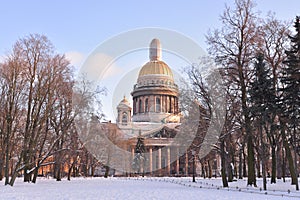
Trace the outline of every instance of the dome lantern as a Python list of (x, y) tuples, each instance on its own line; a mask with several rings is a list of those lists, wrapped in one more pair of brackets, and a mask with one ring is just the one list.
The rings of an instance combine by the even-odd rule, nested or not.
[(159, 60), (160, 62), (161, 58), (161, 53), (162, 55), (161, 49), (161, 45), (159, 40), (155, 38), (155, 39), (152, 40), (150, 44), (149, 57), (149, 58), (151, 61), (155, 60)]
[(161, 59), (162, 53), (161, 44), (159, 40), (155, 38), (155, 39), (152, 40), (149, 47), (149, 57), (150, 61), (147, 62), (141, 69), (139, 73), (138, 79), (139, 79), (144, 76), (153, 75), (159, 75), (167, 77), (172, 80), (173, 80), (173, 75), (172, 71), (168, 65), (164, 62)]

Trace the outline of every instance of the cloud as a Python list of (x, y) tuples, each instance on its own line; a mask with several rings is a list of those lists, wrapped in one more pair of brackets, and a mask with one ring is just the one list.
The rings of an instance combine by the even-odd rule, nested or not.
[(73, 51), (65, 53), (66, 58), (70, 61), (71, 65), (76, 66), (76, 67), (81, 66), (85, 58), (85, 55), (79, 52)]
[(122, 71), (122, 69), (116, 65), (115, 61), (114, 63), (114, 58), (106, 54), (101, 53), (97, 53), (89, 56), (85, 62), (80, 70), (80, 73), (88, 75), (88, 79), (93, 80), (98, 80), (100, 77), (102, 80), (110, 78), (116, 75), (119, 75)]

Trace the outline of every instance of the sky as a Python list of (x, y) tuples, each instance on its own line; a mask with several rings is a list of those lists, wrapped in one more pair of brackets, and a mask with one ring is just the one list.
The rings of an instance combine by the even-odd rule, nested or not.
[[(107, 1), (91, 0), (80, 1), (68, 0), (50, 0), (46, 1), (34, 0), (28, 0), (24, 1), (20, 0), (0, 0), (0, 62), (11, 50), (12, 46), (18, 39), (33, 33), (37, 33), (46, 35), (54, 45), (58, 53), (64, 53), (75, 67), (80, 68), (88, 56), (100, 45), (111, 38), (127, 31), (147, 27), (153, 27), (173, 30), (182, 34), (194, 40), (204, 50), (208, 49), (205, 42), (205, 36), (209, 29), (220, 28), (222, 25), (219, 20), (226, 4), (232, 7), (234, 0), (189, 0), (181, 1), (171, 0), (162, 1), (156, 0), (140, 1), (121, 1), (111, 0)], [(261, 16), (265, 16), (268, 11), (275, 12), (278, 19), (287, 20), (293, 20), (296, 15), (300, 13), (298, 0), (275, 1), (273, 0), (256, 0), (256, 9), (261, 11)], [(136, 66), (136, 69), (148, 60), (148, 54), (145, 50), (143, 53), (132, 54), (126, 59), (121, 60), (123, 66)], [(108, 86), (108, 100), (103, 101), (111, 102), (113, 91), (120, 78), (125, 76), (124, 71), (113, 68), (117, 79), (110, 78), (105, 84)], [(106, 111), (111, 110), (111, 105), (108, 106), (104, 105)], [(108, 118), (114, 118), (114, 116), (110, 113)], [(130, 67), (126, 72), (135, 69)], [(130, 61), (128, 58), (135, 59)], [(127, 93), (124, 95), (131, 95)]]

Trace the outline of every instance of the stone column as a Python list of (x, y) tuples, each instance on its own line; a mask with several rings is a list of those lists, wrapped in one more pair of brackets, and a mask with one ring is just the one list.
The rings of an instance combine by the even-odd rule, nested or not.
[(167, 114), (168, 110), (168, 102), (167, 104), (168, 100), (167, 102), (167, 96), (163, 96), (166, 97), (164, 99), (165, 111)]
[(179, 175), (180, 165), (179, 149), (177, 146), (176, 151), (177, 158), (176, 163), (176, 171), (177, 175)]
[(141, 101), (141, 109), (140, 113), (144, 113), (144, 97), (142, 97), (144, 96), (140, 97)]
[(185, 174), (187, 177), (188, 173), (188, 154), (186, 150), (185, 157)]
[(132, 145), (131, 148), (131, 152), (132, 160), (133, 162), (135, 151), (135, 149)]
[(178, 113), (178, 100), (176, 96), (175, 98), (175, 102), (174, 103), (175, 109), (175, 113)]
[(161, 112), (165, 112), (164, 107), (164, 96), (161, 96)]
[(137, 109), (136, 98), (134, 98), (133, 103), (134, 111), (133, 109), (133, 114), (136, 114), (137, 113)]
[(163, 112), (163, 99), (161, 94), (160, 99), (160, 112)]
[(170, 107), (170, 103), (169, 100), (170, 102), (169, 98), (171, 97), (167, 96), (166, 99), (166, 103), (167, 111), (165, 112), (171, 113), (169, 111), (171, 110), (169, 109)]
[(167, 171), (169, 172), (167, 172), (170, 176), (170, 163), (171, 165), (170, 159), (171, 161), (170, 147), (167, 147)]
[(171, 113), (174, 113), (174, 97), (172, 95), (171, 100)]
[(150, 98), (149, 108), (149, 112), (155, 112), (155, 108), (154, 97), (152, 94), (149, 98)]
[(152, 155), (153, 157), (152, 152), (153, 150), (151, 146), (149, 148), (149, 172), (152, 173), (153, 167), (153, 161), (151, 160), (153, 159)]
[[(133, 163), (134, 157), (135, 151), (134, 153), (135, 150), (133, 146), (130, 146), (131, 150), (131, 163)], [(134, 171), (132, 167), (132, 165), (130, 167), (132, 173)]]
[[(150, 102), (149, 96), (146, 96), (145, 99), (145, 114), (147, 112), (148, 114), (149, 110), (149, 100)], [(147, 100), (147, 104), (146, 102)]]
[(162, 162), (161, 164), (162, 154), (161, 149), (159, 146), (158, 153), (158, 165), (159, 175), (161, 175), (161, 174)]
[(154, 111), (152, 112), (156, 112), (156, 96), (153, 96), (154, 99), (153, 103)]
[(136, 112), (139, 113), (140, 113), (140, 98), (137, 98), (137, 103), (136, 101), (137, 107), (137, 108)]

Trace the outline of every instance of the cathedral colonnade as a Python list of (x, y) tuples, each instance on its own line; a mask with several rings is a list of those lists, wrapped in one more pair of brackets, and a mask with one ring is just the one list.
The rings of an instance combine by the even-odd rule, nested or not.
[(179, 112), (178, 103), (178, 99), (176, 96), (166, 95), (149, 95), (145, 96), (141, 96), (133, 98), (133, 114), (144, 113), (155, 112), (160, 113), (160, 112), (176, 114)]
[[(151, 145), (146, 147), (146, 160), (144, 164), (141, 168), (141, 171), (143, 171), (147, 174), (155, 176), (168, 176), (172, 175), (179, 176), (185, 175), (185, 176), (189, 175), (190, 167), (191, 155), (189, 155), (187, 151), (182, 152), (182, 148), (178, 146), (167, 146)], [(132, 163), (135, 156), (135, 145), (130, 145), (131, 159)], [(134, 171), (132, 168), (131, 170), (133, 173)]]

